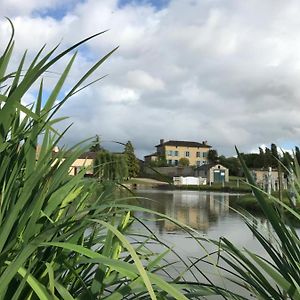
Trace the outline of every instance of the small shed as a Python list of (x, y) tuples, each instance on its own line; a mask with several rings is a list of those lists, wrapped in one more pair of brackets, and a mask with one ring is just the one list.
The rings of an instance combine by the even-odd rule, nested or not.
[(229, 182), (229, 172), (228, 168), (225, 167), (218, 163), (213, 163), (215, 164), (207, 164), (200, 166), (195, 169), (195, 176), (206, 178), (208, 184), (209, 183), (218, 183)]

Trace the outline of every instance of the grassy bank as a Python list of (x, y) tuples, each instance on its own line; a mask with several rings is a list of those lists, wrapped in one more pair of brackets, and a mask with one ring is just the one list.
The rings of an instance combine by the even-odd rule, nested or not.
[(238, 193), (251, 193), (251, 189), (247, 183), (246, 183), (244, 178), (240, 177), (230, 177), (230, 180), (223, 185), (222, 183), (216, 183), (209, 185), (201, 185), (197, 186), (195, 185), (191, 185), (177, 186), (173, 185), (173, 179), (168, 176), (160, 176), (158, 173), (154, 176), (150, 176), (142, 178), (131, 178), (123, 183), (126, 184), (152, 186), (164, 188), (180, 190), (213, 191), (223, 192)]
[(251, 191), (251, 189), (247, 186), (242, 186), (238, 187), (234, 186), (226, 185), (224, 187), (220, 184), (214, 184), (210, 186), (208, 185), (202, 185), (198, 186), (192, 185), (178, 186), (174, 186), (175, 189), (182, 190), (190, 190), (209, 191), (227, 192), (232, 193), (250, 193)]
[[(241, 208), (251, 212), (255, 212), (260, 213), (262, 212), (261, 207), (255, 196), (251, 194), (244, 194), (246, 195), (242, 195), (239, 197), (234, 199), (230, 199), (230, 206), (236, 208)], [(283, 192), (283, 203), (287, 205), (291, 204), (290, 203), (288, 192), (286, 190), (284, 191)], [(265, 196), (264, 197), (266, 202), (270, 204), (274, 202), (273, 200), (269, 199), (267, 195)], [(273, 196), (277, 198), (279, 197), (279, 193), (277, 192), (273, 192), (272, 195)]]

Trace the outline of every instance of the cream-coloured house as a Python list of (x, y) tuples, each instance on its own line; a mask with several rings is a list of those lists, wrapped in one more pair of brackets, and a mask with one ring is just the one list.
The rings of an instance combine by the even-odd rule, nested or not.
[(87, 169), (86, 170), (85, 174), (88, 176), (92, 176), (93, 174), (93, 170), (94, 160), (96, 156), (96, 152), (86, 152), (84, 153), (83, 153), (73, 162), (71, 168), (70, 166), (69, 174), (71, 175), (75, 175), (83, 168)]
[(204, 140), (202, 143), (189, 141), (184, 141), (170, 140), (165, 142), (162, 138), (159, 144), (155, 146), (157, 150), (156, 153), (146, 156), (145, 157), (145, 161), (146, 163), (150, 161), (156, 160), (160, 157), (165, 157), (169, 165), (177, 166), (181, 158), (188, 158), (190, 166), (200, 166), (208, 163), (208, 153), (211, 147)]
[[(85, 152), (83, 153), (74, 161), (69, 169), (69, 174), (75, 176), (81, 169), (85, 168), (85, 175), (88, 176), (93, 176), (94, 172), (93, 167), (94, 165), (94, 161), (96, 157), (97, 152), (92, 152), (88, 151), (90, 152)], [(37, 145), (36, 148), (36, 160), (38, 160), (40, 156), (41, 149), (41, 145)], [(57, 146), (53, 148), (52, 153), (52, 154), (54, 158), (58, 155), (60, 151), (58, 147)], [(61, 158), (61, 162), (62, 162), (66, 159), (66, 155), (64, 158)]]

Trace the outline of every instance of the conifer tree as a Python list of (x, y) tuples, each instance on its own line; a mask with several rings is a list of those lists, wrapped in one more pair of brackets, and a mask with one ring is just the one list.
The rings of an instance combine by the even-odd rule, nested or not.
[(90, 150), (92, 152), (98, 152), (102, 150), (102, 148), (100, 144), (100, 142), (101, 144), (99, 135), (96, 135), (95, 139), (92, 143), (92, 147), (91, 145)]
[(128, 172), (129, 177), (136, 177), (138, 174), (140, 169), (138, 161), (134, 153), (134, 148), (131, 142), (129, 141), (128, 141), (125, 146), (124, 153), (127, 164)]

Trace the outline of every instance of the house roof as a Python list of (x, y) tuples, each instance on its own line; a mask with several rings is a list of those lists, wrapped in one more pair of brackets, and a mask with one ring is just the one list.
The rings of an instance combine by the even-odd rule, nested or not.
[(146, 157), (157, 156), (157, 153), (156, 152), (145, 156), (143, 157)]
[(206, 144), (206, 143), (201, 142), (203, 143), (189, 141), (185, 141), (169, 140), (169, 141), (162, 143), (164, 144), (159, 144), (154, 147), (156, 147), (163, 146), (176, 146), (193, 147), (198, 147), (207, 148), (211, 148), (211, 146)]
[(89, 151), (87, 152), (85, 152), (81, 154), (78, 158), (81, 159), (95, 159), (97, 154), (97, 152), (93, 152)]

